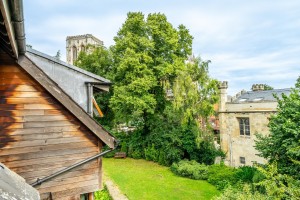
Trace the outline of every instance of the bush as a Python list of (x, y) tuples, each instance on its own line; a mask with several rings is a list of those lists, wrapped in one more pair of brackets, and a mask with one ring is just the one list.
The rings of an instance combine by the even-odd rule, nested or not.
[(237, 170), (237, 169), (230, 167), (223, 165), (225, 164), (222, 164), (218, 165), (213, 165), (209, 166), (208, 171), (208, 182), (217, 187), (217, 189), (222, 190), (226, 188), (231, 185), (236, 185), (239, 181), (235, 174)]
[(112, 200), (112, 199), (108, 191), (106, 186), (104, 186), (104, 188), (100, 191), (98, 191), (94, 192), (94, 199), (97, 200)]
[(144, 152), (145, 156), (145, 159), (151, 161), (158, 162), (159, 153), (154, 146), (154, 145), (153, 143), (151, 147), (147, 146), (149, 147), (145, 148)]
[(200, 164), (195, 161), (194, 161), (183, 160), (178, 163), (173, 163), (170, 169), (171, 169), (172, 172), (180, 176), (187, 177), (192, 179), (201, 180), (206, 180), (208, 177), (208, 166), (204, 165), (205, 164)]
[(221, 196), (214, 198), (214, 200), (239, 200), (244, 199), (248, 200), (252, 199), (257, 200), (263, 200), (274, 199), (269, 197), (268, 196), (254, 191), (253, 193), (252, 186), (248, 184), (245, 184), (243, 187), (238, 189), (233, 187), (229, 187), (225, 189)]
[(257, 169), (255, 167), (247, 166), (241, 166), (243, 167), (239, 167), (235, 173), (235, 178), (245, 183), (251, 183), (253, 182), (253, 178), (256, 173), (257, 173)]

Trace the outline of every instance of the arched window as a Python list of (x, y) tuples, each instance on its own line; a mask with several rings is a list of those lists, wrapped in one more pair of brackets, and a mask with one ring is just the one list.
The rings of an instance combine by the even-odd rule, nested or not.
[(72, 49), (73, 55), (73, 64), (74, 62), (77, 58), (77, 49), (74, 45)]
[(85, 46), (83, 45), (81, 45), (81, 51), (84, 52), (85, 52)]

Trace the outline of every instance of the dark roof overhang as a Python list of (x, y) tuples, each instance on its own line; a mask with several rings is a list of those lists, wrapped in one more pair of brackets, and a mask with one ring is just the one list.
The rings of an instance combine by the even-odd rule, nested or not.
[(0, 48), (11, 56), (12, 58), (17, 59), (19, 55), (24, 55), (26, 51), (25, 33), (24, 24), (23, 8), (23, 4), (22, 0), (1, 0), (0, 3), (1, 14), (0, 17)]

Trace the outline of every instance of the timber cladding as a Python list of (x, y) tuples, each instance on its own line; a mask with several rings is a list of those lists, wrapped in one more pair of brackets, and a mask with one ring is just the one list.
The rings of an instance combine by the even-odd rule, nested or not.
[[(101, 149), (99, 139), (49, 93), (17, 64), (12, 64), (8, 65), (0, 65), (0, 161), (8, 167), (23, 177), (30, 184), (34, 182), (39, 178), (47, 176), (98, 153)], [(51, 191), (52, 199), (70, 199), (79, 198), (79, 194), (96, 191), (100, 187), (101, 177), (101, 160), (99, 159), (87, 163), (43, 183), (35, 188), (39, 190), (42, 198), (48, 196)]]

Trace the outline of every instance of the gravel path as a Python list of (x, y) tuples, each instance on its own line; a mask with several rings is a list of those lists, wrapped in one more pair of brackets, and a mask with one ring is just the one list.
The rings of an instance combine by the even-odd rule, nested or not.
[(128, 200), (128, 198), (121, 192), (116, 184), (114, 184), (112, 180), (110, 180), (104, 173), (103, 177), (104, 183), (106, 186), (108, 190), (110, 195), (113, 199), (114, 200)]

